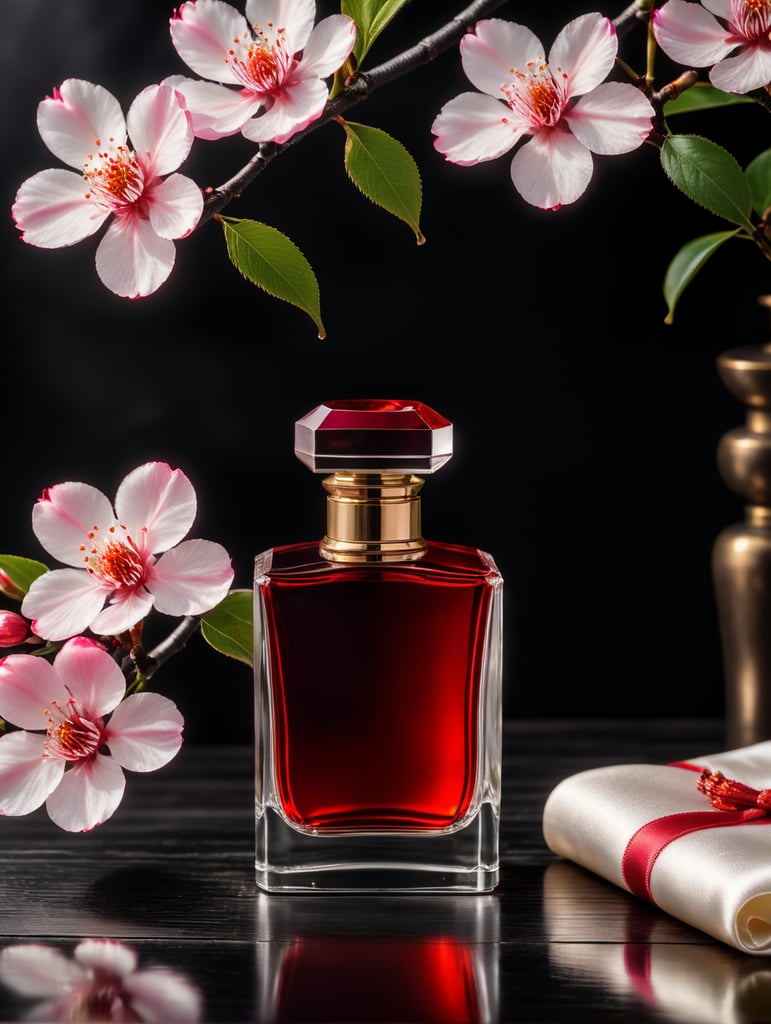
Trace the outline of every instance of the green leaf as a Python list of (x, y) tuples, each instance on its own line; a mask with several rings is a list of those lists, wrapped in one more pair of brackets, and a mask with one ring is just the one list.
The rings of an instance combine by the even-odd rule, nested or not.
[(48, 570), (47, 566), (35, 560), (13, 555), (0, 555), (0, 570), (4, 571), (14, 586), (20, 594), (12, 594), (8, 596), (16, 597), (20, 600), (28, 591), (33, 581)]
[(353, 183), (373, 202), (407, 223), (413, 229), (419, 245), (425, 241), (419, 227), (422, 199), (422, 188), (419, 171), (415, 162), (403, 145), (385, 132), (370, 126), (341, 121), (346, 132), (345, 159), (346, 170)]
[(201, 619), (201, 633), (205, 640), (218, 652), (253, 667), (253, 596), (251, 590), (232, 590), (219, 604)]
[(663, 287), (664, 296), (668, 306), (668, 312), (664, 322), (669, 324), (673, 323), (674, 310), (685, 289), (698, 273), (712, 254), (729, 239), (737, 235), (739, 231), (721, 231), (696, 238), (684, 245), (673, 258), (666, 272)]
[(752, 207), (750, 183), (735, 158), (721, 147), (707, 139), (692, 135), (674, 135), (666, 138), (661, 150), (661, 160), (664, 171), (673, 183), (695, 202), (716, 215), (750, 230), (754, 230), (749, 218)]
[(235, 267), (249, 280), (272, 296), (294, 305), (308, 314), (317, 326), (319, 339), (323, 339), (326, 334), (321, 318), (319, 286), (311, 266), (299, 248), (285, 235), (270, 226), (251, 220), (233, 218), (217, 215), (224, 231), (229, 256)]
[(357, 27), (357, 37), (353, 52), (357, 65), (361, 63), (377, 37), (384, 29), (408, 0), (341, 0), (341, 12), (355, 20)]
[(676, 98), (665, 103), (664, 108), (665, 117), (702, 110), (755, 102), (749, 97), (745, 95), (724, 92), (706, 83), (699, 83), (685, 90)]
[(751, 187), (753, 207), (762, 218), (771, 206), (771, 149), (768, 149), (753, 159), (747, 167), (745, 172)]

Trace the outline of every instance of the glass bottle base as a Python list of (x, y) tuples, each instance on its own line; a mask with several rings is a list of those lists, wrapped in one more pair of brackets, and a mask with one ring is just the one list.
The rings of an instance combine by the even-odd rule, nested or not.
[(492, 891), (499, 881), (498, 848), (498, 815), (493, 804), (484, 803), (466, 825), (454, 831), (442, 833), (356, 834), (319, 835), (297, 832), (270, 806), (256, 819), (256, 881), (260, 889), (269, 892), (376, 892), (429, 893), (433, 892), (482, 893)]

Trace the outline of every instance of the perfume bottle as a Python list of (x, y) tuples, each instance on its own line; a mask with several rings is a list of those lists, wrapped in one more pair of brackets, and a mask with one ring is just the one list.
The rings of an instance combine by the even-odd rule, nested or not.
[(353, 400), (322, 403), (295, 424), (295, 454), (312, 472), (325, 474), (328, 525), (323, 540), (271, 548), (255, 559), (256, 769), (256, 880), (265, 891), (320, 891), (485, 892), (497, 885), (500, 805), (502, 577), (490, 555), (471, 547), (424, 541), (422, 536), (420, 494), (426, 476), (440, 469), (452, 455), (452, 423), (422, 403), (392, 400)]

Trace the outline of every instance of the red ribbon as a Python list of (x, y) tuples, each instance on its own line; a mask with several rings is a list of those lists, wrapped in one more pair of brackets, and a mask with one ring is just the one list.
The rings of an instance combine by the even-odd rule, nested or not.
[(629, 840), (622, 859), (622, 872), (625, 883), (633, 893), (654, 903), (650, 885), (652, 869), (660, 853), (673, 841), (687, 834), (704, 829), (749, 824), (771, 824), (771, 789), (757, 790), (735, 780), (728, 780), (719, 772), (712, 772), (686, 762), (678, 762), (672, 766), (701, 772), (697, 788), (709, 798), (715, 810), (679, 812), (661, 817), (642, 826)]

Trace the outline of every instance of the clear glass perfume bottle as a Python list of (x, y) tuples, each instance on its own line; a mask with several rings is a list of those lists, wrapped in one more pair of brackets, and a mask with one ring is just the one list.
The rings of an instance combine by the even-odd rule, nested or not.
[(258, 886), (268, 891), (489, 891), (497, 884), (500, 781), (502, 578), (490, 554), (469, 547), (424, 541), (421, 534), (420, 493), (426, 476), (443, 466), (452, 455), (452, 424), (422, 403), (391, 400), (353, 400), (321, 404), (295, 424), (295, 454), (312, 471), (326, 474), (327, 532), (323, 540), (273, 548), (257, 556), (255, 565), (256, 743), (256, 873)]

